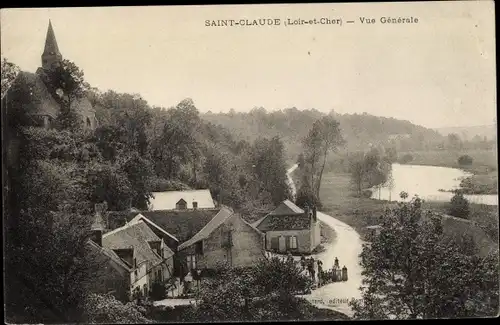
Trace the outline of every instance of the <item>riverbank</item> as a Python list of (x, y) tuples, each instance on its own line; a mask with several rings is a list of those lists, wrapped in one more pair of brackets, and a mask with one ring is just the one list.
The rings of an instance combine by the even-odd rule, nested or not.
[[(323, 205), (322, 211), (340, 220), (353, 227), (360, 235), (364, 241), (371, 232), (365, 227), (379, 224), (386, 210), (397, 205), (397, 202), (392, 202), (361, 197), (359, 198), (352, 196), (350, 178), (349, 174), (328, 173), (324, 175), (321, 191), (321, 198)], [(465, 233), (471, 234), (476, 242), (480, 244), (484, 251), (489, 249), (498, 247), (498, 206), (491, 206), (479, 204), (470, 204), (470, 215), (469, 220), (456, 220), (454, 219), (446, 220), (446, 226), (449, 232), (458, 235)], [(435, 202), (429, 201), (424, 203), (424, 207), (442, 214), (448, 214), (449, 202)]]
[[(401, 157), (408, 154), (414, 158), (407, 164), (455, 168), (460, 169), (472, 175), (462, 180), (460, 185), (464, 194), (498, 194), (498, 179), (497, 156), (496, 150), (482, 150), (479, 149), (475, 150), (451, 151), (452, 150), (432, 151), (402, 152), (398, 154)], [(473, 160), (471, 165), (459, 165), (458, 158), (463, 155), (469, 155)], [(447, 191), (451, 191), (451, 189), (443, 189)]]

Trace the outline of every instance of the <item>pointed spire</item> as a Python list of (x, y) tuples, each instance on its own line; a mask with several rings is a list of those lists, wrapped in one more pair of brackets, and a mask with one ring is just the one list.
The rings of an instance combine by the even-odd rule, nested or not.
[(44, 54), (55, 55), (60, 54), (55, 35), (52, 25), (50, 20), (49, 19), (49, 24), (47, 32), (45, 46), (44, 50)]
[(46, 68), (50, 68), (53, 63), (57, 61), (62, 61), (62, 56), (59, 50), (56, 39), (54, 31), (50, 19), (49, 22), (46, 38), (44, 50), (42, 56), (42, 67)]

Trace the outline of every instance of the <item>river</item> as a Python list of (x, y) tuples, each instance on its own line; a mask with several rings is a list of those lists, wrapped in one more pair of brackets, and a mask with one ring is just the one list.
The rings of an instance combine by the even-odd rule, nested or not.
[[(372, 198), (377, 199), (397, 201), (402, 201), (398, 194), (403, 191), (409, 194), (406, 200), (410, 200), (415, 194), (421, 198), (428, 201), (434, 201), (449, 202), (454, 194), (450, 192), (444, 192), (439, 190), (448, 191), (454, 189), (458, 189), (462, 178), (472, 175), (459, 169), (446, 167), (392, 164), (392, 169), (393, 185), (391, 190), (388, 186), (373, 190)], [(465, 195), (469, 202), (488, 205), (498, 205), (498, 195)]]

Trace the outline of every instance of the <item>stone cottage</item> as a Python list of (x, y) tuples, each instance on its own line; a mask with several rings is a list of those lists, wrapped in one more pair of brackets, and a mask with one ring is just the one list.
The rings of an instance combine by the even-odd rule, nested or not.
[(265, 249), (271, 251), (282, 253), (311, 253), (321, 242), (320, 226), (317, 217), (315, 208), (303, 210), (290, 201), (285, 200), (273, 211), (253, 224), (258, 229), (265, 234)]

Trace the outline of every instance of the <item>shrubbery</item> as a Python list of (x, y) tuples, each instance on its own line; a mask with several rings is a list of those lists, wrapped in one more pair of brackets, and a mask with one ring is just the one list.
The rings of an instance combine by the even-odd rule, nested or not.
[(468, 155), (463, 155), (458, 158), (458, 164), (462, 166), (469, 165), (471, 165), (473, 161), (473, 158)]
[(450, 202), (449, 213), (449, 214), (456, 217), (465, 219), (469, 217), (470, 210), (468, 201), (464, 196), (462, 192), (459, 191), (455, 193)]
[(413, 161), (414, 158), (413, 157), (411, 154), (406, 154), (402, 156), (399, 160), (399, 161), (401, 164), (405, 164), (410, 162)]

